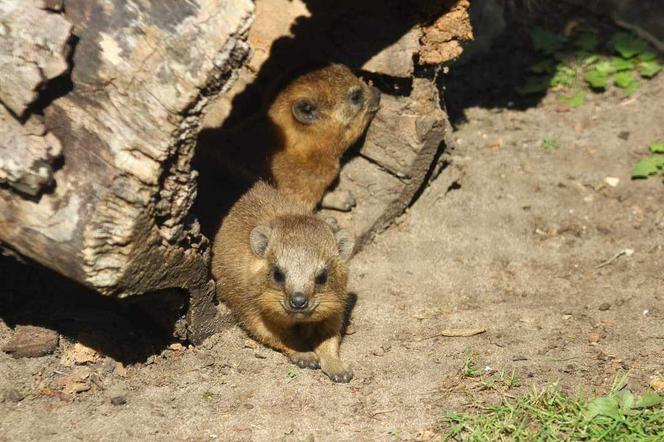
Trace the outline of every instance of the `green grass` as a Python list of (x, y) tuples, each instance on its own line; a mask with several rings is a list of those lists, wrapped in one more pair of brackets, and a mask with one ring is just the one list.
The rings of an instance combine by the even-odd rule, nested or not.
[(480, 413), (456, 414), (447, 416), (444, 421), (445, 435), (444, 440), (483, 441), (558, 441), (562, 440), (581, 441), (664, 441), (664, 410), (661, 397), (650, 390), (638, 399), (625, 388), (626, 376), (617, 379), (608, 395), (589, 399), (580, 394), (572, 396), (565, 393), (555, 384), (516, 398), (504, 398), (496, 405), (480, 407)]
[(474, 359), (476, 355), (470, 348), (466, 348), (464, 359), (464, 364), (460, 371), (460, 376), (467, 378), (477, 377), (481, 374), (479, 369), (477, 369)]

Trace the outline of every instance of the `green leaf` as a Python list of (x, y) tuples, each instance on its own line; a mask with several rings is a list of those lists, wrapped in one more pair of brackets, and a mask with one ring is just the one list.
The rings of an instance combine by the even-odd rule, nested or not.
[(633, 76), (631, 72), (620, 72), (615, 75), (614, 80), (614, 84), (620, 88), (624, 90), (627, 95), (631, 95), (638, 87), (638, 80)]
[(649, 78), (653, 77), (662, 70), (662, 65), (655, 61), (645, 61), (637, 64), (637, 69), (639, 73), (642, 77)]
[(582, 65), (587, 66), (588, 66), (600, 60), (600, 59), (599, 55), (595, 54), (590, 54), (582, 53), (577, 55), (579, 56), (577, 57), (580, 61)]
[(657, 56), (655, 53), (651, 52), (646, 52), (642, 53), (637, 56), (637, 60), (641, 62), (648, 61), (656, 60)]
[(531, 38), (533, 43), (533, 47), (537, 50), (549, 54), (554, 52), (558, 49), (562, 47), (564, 40), (562, 36), (546, 31), (539, 26), (535, 26), (531, 32)]
[(581, 91), (577, 91), (576, 93), (570, 96), (566, 96), (561, 98), (562, 101), (566, 103), (573, 108), (577, 108), (579, 107), (584, 103), (585, 99), (585, 94)]
[(632, 178), (647, 178), (648, 176), (656, 174), (658, 170), (664, 167), (664, 156), (655, 155), (650, 157), (642, 158), (634, 167), (631, 174)]
[(664, 141), (660, 142), (654, 143), (649, 146), (649, 150), (654, 153), (664, 153)]
[(561, 85), (569, 86), (573, 85), (576, 75), (576, 71), (572, 68), (568, 66), (563, 64), (559, 64), (556, 68), (556, 72), (550, 82), (552, 86)]
[(616, 398), (612, 396), (607, 397), (599, 397), (592, 400), (588, 405), (586, 412), (586, 419), (591, 420), (598, 416), (604, 416), (619, 420), (621, 419), (619, 404)]
[(630, 60), (626, 60), (622, 58), (618, 57), (613, 57), (610, 62), (613, 71), (616, 72), (628, 70), (630, 70), (634, 68), (634, 63)]
[(526, 82), (522, 87), (517, 88), (517, 92), (522, 95), (524, 95), (546, 91), (551, 85), (551, 78), (547, 76), (531, 76), (526, 78)]
[(583, 31), (576, 35), (573, 42), (576, 47), (582, 50), (589, 52), (593, 50), (598, 46), (599, 40), (597, 35), (595, 32), (587, 31)]
[(617, 32), (613, 38), (613, 45), (615, 50), (624, 58), (631, 58), (646, 51), (647, 45), (645, 41), (634, 35), (626, 32)]
[(647, 391), (643, 396), (633, 407), (638, 409), (645, 408), (649, 408), (660, 404), (664, 402), (664, 398), (663, 398), (656, 393), (652, 391)]
[(627, 414), (631, 410), (635, 402), (635, 398), (633, 394), (628, 390), (626, 389), (619, 392), (616, 396), (622, 412)]
[(592, 88), (599, 89), (605, 89), (608, 83), (609, 74), (596, 69), (587, 71), (584, 76), (584, 80), (589, 83)]
[(543, 73), (550, 73), (554, 72), (555, 68), (555, 64), (554, 60), (549, 59), (545, 59), (529, 67), (529, 71), (540, 74)]
[(591, 67), (595, 70), (604, 74), (609, 75), (615, 72), (615, 70), (612, 64), (609, 60), (603, 59)]

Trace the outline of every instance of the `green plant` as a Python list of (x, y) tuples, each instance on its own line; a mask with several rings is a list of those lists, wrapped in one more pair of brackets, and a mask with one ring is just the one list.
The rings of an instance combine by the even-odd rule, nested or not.
[(290, 366), (287, 372), (287, 376), (289, 379), (293, 379), (298, 376), (298, 371), (294, 366)]
[(660, 172), (660, 170), (664, 169), (664, 147), (664, 141), (660, 142), (654, 143), (649, 146), (649, 150), (653, 155), (640, 159), (632, 170), (631, 177), (634, 179), (643, 179)]
[(542, 142), (542, 146), (544, 149), (549, 151), (558, 149), (560, 147), (560, 143), (555, 139), (551, 137), (545, 137)]
[(490, 390), (500, 391), (504, 392), (521, 385), (520, 379), (519, 379), (514, 370), (507, 372), (505, 370), (501, 370), (492, 374), (489, 378), (482, 381), (480, 385), (483, 389)]
[(480, 375), (480, 371), (476, 367), (474, 360), (474, 357), (477, 355), (469, 348), (465, 350), (464, 362), (463, 366), (460, 370), (461, 376), (466, 377), (477, 377)]
[(498, 404), (488, 406), (480, 405), (481, 413), (454, 414), (444, 418), (448, 439), (470, 441), (556, 441), (560, 440), (591, 441), (653, 441), (664, 440), (664, 409), (662, 405), (662, 397), (652, 391), (647, 392), (639, 399), (625, 388), (627, 376), (622, 376), (617, 379), (608, 395), (589, 399), (581, 395), (572, 396), (565, 393), (555, 383), (540, 390), (533, 388), (531, 393), (512, 399), (504, 397)]
[(541, 93), (552, 88), (561, 91), (560, 100), (572, 107), (580, 107), (585, 101), (586, 95), (582, 88), (585, 82), (593, 91), (600, 92), (612, 84), (622, 90), (626, 96), (633, 94), (640, 86), (639, 77), (646, 79), (652, 78), (662, 70), (662, 65), (658, 62), (656, 54), (648, 50), (648, 43), (633, 34), (625, 32), (616, 32), (609, 41), (602, 41), (597, 33), (589, 29), (582, 29), (568, 38), (545, 30), (539, 27), (534, 27), (531, 33), (532, 46), (543, 58), (528, 69), (531, 73), (517, 90), (521, 94)]

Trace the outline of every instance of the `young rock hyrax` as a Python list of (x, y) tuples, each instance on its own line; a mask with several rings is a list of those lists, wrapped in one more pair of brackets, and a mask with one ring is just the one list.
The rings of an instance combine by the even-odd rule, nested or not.
[(366, 84), (358, 78), (345, 65), (333, 64), (324, 68), (307, 73), (295, 79), (277, 94), (267, 110), (233, 129), (211, 132), (200, 139), (215, 158), (223, 164), (227, 173), (245, 180), (250, 176), (267, 180), (280, 191), (297, 197), (313, 209), (320, 201), (325, 191), (336, 178), (340, 169), (340, 160), (345, 151), (363, 134), (379, 107), (380, 94), (377, 89)]
[(353, 376), (351, 370), (338, 356), (347, 299), (347, 261), (352, 253), (354, 242), (352, 235), (343, 229), (335, 233), (324, 221), (313, 215), (305, 204), (279, 192), (263, 182), (257, 182), (232, 208), (221, 224), (213, 245), (212, 270), (219, 296), (232, 311), (243, 326), (255, 339), (287, 355), (291, 361), (303, 368), (321, 368), (334, 382), (349, 382)]

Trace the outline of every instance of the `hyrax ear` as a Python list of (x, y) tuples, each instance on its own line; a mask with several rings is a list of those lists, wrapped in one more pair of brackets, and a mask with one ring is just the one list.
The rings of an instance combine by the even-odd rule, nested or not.
[(306, 98), (300, 98), (293, 102), (291, 110), (293, 115), (298, 122), (305, 124), (311, 124), (318, 118), (319, 114), (318, 108), (314, 102), (310, 99)]
[(347, 230), (342, 229), (336, 232), (335, 236), (339, 253), (340, 258), (344, 261), (348, 260), (351, 256), (353, 252), (355, 244), (355, 240), (353, 235)]
[(250, 244), (252, 251), (256, 256), (260, 257), (264, 257), (267, 249), (268, 243), (272, 233), (271, 227), (264, 225), (258, 225), (251, 231), (250, 236)]

